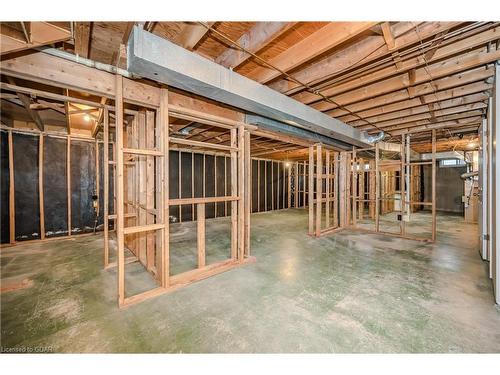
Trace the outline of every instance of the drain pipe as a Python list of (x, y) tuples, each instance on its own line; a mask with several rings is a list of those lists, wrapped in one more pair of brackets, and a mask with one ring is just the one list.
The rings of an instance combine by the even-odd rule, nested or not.
[(118, 74), (125, 77), (130, 78), (140, 78), (135, 76), (126, 70), (112, 65), (102, 63), (76, 55), (60, 50), (53, 48), (48, 48), (38, 47), (34, 49), (40, 52), (67, 60), (93, 68), (104, 71), (114, 74)]

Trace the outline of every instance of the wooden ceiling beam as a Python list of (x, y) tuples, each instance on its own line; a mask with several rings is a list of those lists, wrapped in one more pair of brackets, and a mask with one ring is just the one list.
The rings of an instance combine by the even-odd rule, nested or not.
[[(455, 108), (474, 103), (486, 101), (489, 97), (488, 93), (482, 92), (441, 101), (438, 101), (395, 112), (392, 112), (378, 116), (367, 118), (372, 124), (378, 124), (393, 120), (400, 121), (405, 118), (429, 112), (436, 109), (443, 110), (450, 108)], [(367, 127), (366, 121), (360, 120), (349, 123), (349, 125), (360, 128)], [(431, 106), (435, 106), (432, 109)]]
[[(81, 92), (85, 92), (114, 99), (115, 93), (115, 78), (113, 74), (60, 58), (42, 53), (35, 53), (0, 61), (0, 68), (3, 74), (45, 84)], [(124, 100), (130, 103), (150, 107), (159, 105), (159, 89), (150, 85), (124, 78)], [(189, 100), (184, 101), (186, 108), (190, 105)], [(180, 95), (173, 94), (173, 98)]]
[(42, 46), (68, 40), (71, 38), (71, 33), (67, 30), (59, 27), (47, 22), (24, 22), (26, 34), (15, 30), (4, 24), (5, 23), (0, 24), (0, 55), (16, 52)]
[[(297, 23), (295, 22), (257, 22), (256, 25), (238, 39), (237, 44), (242, 47), (251, 52), (256, 53), (292, 27)], [(229, 68), (235, 69), (253, 56), (232, 46), (231, 46), (215, 59), (215, 62)]]
[[(386, 82), (379, 83), (381, 81), (399, 74), (399, 79), (407, 79), (404, 84), (411, 85), (410, 79), (404, 76), (403, 72), (413, 72), (415, 80), (414, 84), (422, 83), (429, 75), (428, 72), (432, 71), (433, 78), (437, 78), (449, 74), (444, 68), (461, 62), (461, 56), (455, 57), (458, 53), (467, 51), (485, 44), (500, 37), (500, 27), (496, 27), (478, 34), (441, 47), (434, 52), (431, 59), (426, 59), (424, 54), (407, 60), (401, 61), (398, 67), (390, 66), (358, 78), (342, 83), (338, 83), (329, 88), (321, 90), (322, 94), (328, 97), (334, 97), (336, 102), (340, 94), (347, 93), (359, 88), (365, 88), (368, 84), (377, 83), (370, 91), (382, 86)], [(308, 92), (303, 92), (292, 97), (305, 104), (311, 104), (322, 100), (321, 96)], [(430, 64), (449, 57), (453, 58), (433, 65), (428, 65)], [(442, 65), (443, 71), (442, 75), (438, 75), (439, 69)]]
[(89, 58), (90, 52), (91, 38), (92, 26), (92, 22), (75, 22), (75, 54), (84, 58)]
[[(39, 129), (40, 131), (44, 131), (44, 125), (42, 120), (40, 116), (37, 111), (33, 110), (30, 106), (31, 104), (31, 100), (29, 96), (23, 93), (17, 92), (16, 93), (17, 97), (18, 96), (29, 115)], [(7, 77), (8, 82), (12, 85), (16, 85), (15, 80), (11, 77)]]
[(452, 115), (470, 111), (483, 109), (487, 108), (487, 103), (482, 101), (473, 103), (465, 105), (461, 105), (440, 110), (435, 109), (419, 114), (376, 123), (371, 123), (374, 125), (365, 125), (357, 128), (361, 130), (374, 130), (381, 129), (390, 131), (389, 129), (393, 126), (404, 126), (408, 124), (418, 123), (420, 121), (428, 121), (432, 122), (437, 121), (437, 119), (443, 116)]
[(127, 44), (135, 22), (127, 22), (125, 28), (120, 45), (117, 50), (113, 53), (111, 60), (111, 64), (116, 66), (120, 66), (120, 58), (122, 57), (122, 53), (123, 47), (121, 46), (126, 46)]
[[(409, 131), (412, 132), (418, 131), (421, 129), (434, 129), (441, 128), (449, 126), (452, 127), (458, 124), (459, 125), (463, 123), (474, 123), (479, 122), (483, 119), (484, 112), (480, 110), (476, 110), (454, 115), (438, 117), (432, 123), (428, 120), (418, 121), (397, 126), (394, 126), (383, 129), (388, 132), (393, 136), (403, 134)], [(447, 125), (440, 126), (445, 123)]]
[[(270, 60), (269, 63), (285, 72), (289, 71), (319, 56), (329, 50), (353, 38), (377, 24), (377, 22), (331, 22)], [(249, 78), (261, 83), (266, 83), (280, 76), (281, 73), (268, 67), (262, 67), (260, 66), (245, 75)]]
[(392, 136), (399, 136), (405, 134), (409, 134), (420, 133), (435, 129), (453, 128), (456, 129), (463, 127), (466, 127), (474, 125), (480, 125), (482, 120), (482, 116), (476, 116), (478, 117), (467, 118), (439, 123), (426, 125), (422, 125), (417, 127), (403, 129), (392, 132), (391, 133)]
[[(314, 84), (325, 80), (325, 77), (334, 76), (340, 74), (348, 69), (367, 64), (383, 57), (390, 53), (382, 36), (373, 35), (375, 36), (368, 36), (353, 44), (304, 68), (294, 72), (293, 76), (299, 80), (310, 84)], [(393, 30), (396, 42), (396, 47), (398, 50), (417, 43), (422, 39), (431, 37), (445, 30), (458, 26), (461, 22), (428, 22), (423, 24), (412, 22), (400, 22), (394, 25)], [(275, 90), (290, 95), (303, 89), (296, 83), (285, 80), (279, 80), (268, 85)], [(414, 30), (418, 26), (419, 30), (418, 33)]]
[[(494, 85), (484, 82), (475, 82), (458, 87), (420, 96), (416, 98), (409, 99), (392, 103), (382, 104), (378, 107), (373, 108), (363, 111), (357, 112), (358, 116), (369, 121), (381, 121), (399, 117), (402, 112), (404, 116), (409, 115), (419, 112), (419, 108), (423, 108), (429, 104), (437, 102), (441, 103), (448, 103), (449, 100), (461, 100), (461, 98), (479, 93), (481, 95), (487, 96)], [(337, 118), (351, 125), (359, 126), (366, 123), (366, 121), (358, 120), (358, 117), (348, 114)]]
[(257, 157), (275, 153), (279, 152), (283, 152), (295, 150), (301, 146), (296, 146), (284, 145), (286, 146), (276, 147), (270, 148), (264, 151), (256, 152), (252, 152), (251, 155), (255, 157)]
[[(179, 36), (178, 41), (181, 46), (189, 50), (193, 50), (196, 46), (208, 33), (209, 29), (204, 26), (197, 23), (186, 23), (185, 27)], [(207, 22), (206, 24), (209, 26), (213, 26), (215, 22)]]
[(396, 69), (400, 70), (401, 66), (401, 57), (398, 50), (396, 49), (395, 48), (395, 40), (394, 35), (392, 31), (391, 26), (389, 22), (385, 22), (381, 24), (381, 27), (384, 39), (388, 49), (391, 53), (392, 59), (395, 65)]
[[(484, 51), (480, 52), (474, 51), (464, 56), (460, 56), (449, 59), (445, 61), (426, 66), (415, 70), (412, 82), (407, 73), (399, 75), (338, 95), (329, 96), (340, 105), (349, 105), (375, 97), (411, 87), (408, 97), (420, 95), (413, 85), (421, 85), (445, 77), (478, 67), (495, 61), (500, 58), (500, 51), (488, 52)], [(310, 105), (316, 109), (324, 112), (339, 107), (334, 104), (325, 101), (321, 101)]]
[(40, 99), (37, 99), (37, 103), (30, 104), (30, 108), (36, 110), (51, 109), (64, 115), (65, 115), (64, 104), (60, 103), (55, 103)]
[[(479, 68), (438, 79), (433, 80), (432, 84), (428, 82), (420, 85), (414, 86), (412, 90), (415, 98), (453, 88), (486, 79), (492, 76), (495, 71), (491, 68)], [(405, 86), (403, 89), (395, 91), (376, 97), (350, 104), (346, 106), (351, 112), (357, 113), (369, 109), (378, 107), (405, 100), (411, 99)], [(337, 108), (325, 112), (334, 117), (339, 117), (350, 113), (344, 109)], [(457, 91), (457, 96), (461, 96), (458, 92), (461, 89), (456, 89)], [(424, 104), (425, 102), (419, 103)]]

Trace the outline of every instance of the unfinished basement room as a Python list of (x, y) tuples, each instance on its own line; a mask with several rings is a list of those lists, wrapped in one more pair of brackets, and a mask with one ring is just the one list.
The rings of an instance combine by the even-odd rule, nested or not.
[(17, 21), (0, 22), (1, 58), (0, 68), (1, 334), (2, 353), (130, 353), (500, 353), (500, 229), (500, 163), (496, 160), (500, 135), (500, 22), (488, 21), (116, 21)]

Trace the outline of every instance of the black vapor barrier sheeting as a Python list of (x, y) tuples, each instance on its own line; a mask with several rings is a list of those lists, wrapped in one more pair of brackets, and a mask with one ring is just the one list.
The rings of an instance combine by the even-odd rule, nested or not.
[(16, 241), (24, 240), (39, 239), (40, 235), (39, 200), (38, 161), (39, 137), (37, 136), (13, 133), (13, 153), (14, 175), (15, 207), (15, 236)]
[(93, 231), (95, 223), (96, 215), (92, 202), (92, 195), (96, 193), (95, 143), (75, 140), (71, 140), (70, 155), (71, 200), (71, 230), (73, 234)]
[[(187, 198), (192, 197), (192, 176), (193, 178), (192, 164), (193, 154), (184, 152), (181, 152), (180, 156), (181, 166), (181, 173), (180, 177), (181, 183), (181, 198)], [(181, 208), (181, 213), (182, 221), (192, 221), (192, 205), (182, 205)]]
[(258, 194), (259, 184), (258, 173), (259, 169), (258, 166), (259, 161), (257, 160), (252, 160), (252, 165), (251, 174), (252, 178), (251, 182), (252, 196), (252, 203), (251, 201), (252, 212), (257, 212), (259, 211), (258, 202), (259, 195)]
[(288, 208), (288, 178), (290, 171), (290, 167), (285, 163), (280, 161), (258, 160), (252, 160), (251, 179), (252, 212), (261, 212)]
[[(205, 197), (215, 197), (215, 157), (212, 155), (205, 155)], [(205, 209), (206, 218), (215, 218), (215, 203), (207, 203)]]
[[(230, 196), (231, 192), (230, 187), (231, 183), (230, 164), (230, 158), (220, 155), (214, 155), (177, 151), (170, 151), (169, 156), (169, 199)], [(193, 213), (193, 205), (190, 204), (181, 206), (170, 206), (170, 218), (171, 222), (196, 220), (196, 208)], [(218, 202), (220, 203), (207, 203), (205, 212), (206, 218), (222, 217), (230, 214), (230, 203)]]
[(67, 215), (68, 211), (67, 198), (67, 169), (66, 165), (67, 161), (67, 140), (58, 138), (48, 137), (44, 137), (44, 152), (43, 175), (45, 230), (47, 237), (63, 236), (68, 234), (68, 224)]
[(0, 206), (0, 243), (8, 243), (10, 240), (10, 219), (9, 196), (10, 173), (9, 162), (8, 135), (5, 131), (1, 131), (0, 134)]
[[(13, 146), (14, 197), (15, 213), (15, 241), (40, 239), (39, 154), (39, 136), (12, 132)], [(71, 140), (70, 147), (71, 209), (72, 234), (94, 231), (96, 212), (93, 206), (92, 195), (98, 194), (100, 211), (97, 223), (102, 230), (103, 216), (104, 191), (103, 144), (99, 144), (99, 174), (100, 181), (99, 192), (96, 191), (96, 163), (95, 142)], [(43, 158), (43, 184), (45, 233), (46, 237), (64, 236), (68, 234), (68, 201), (67, 178), (67, 139), (46, 135), (44, 139)], [(0, 177), (1, 231), (0, 243), (9, 243), (9, 163), (8, 132), (0, 131), (0, 142), (1, 172)], [(113, 202), (113, 171), (110, 167), (109, 189), (110, 193), (110, 213), (114, 213)], [(110, 144), (110, 156), (113, 148)]]
[[(170, 151), (169, 154), (169, 199), (175, 199), (179, 198), (179, 151)], [(169, 210), (170, 218), (171, 222), (179, 222), (179, 206), (171, 206)]]

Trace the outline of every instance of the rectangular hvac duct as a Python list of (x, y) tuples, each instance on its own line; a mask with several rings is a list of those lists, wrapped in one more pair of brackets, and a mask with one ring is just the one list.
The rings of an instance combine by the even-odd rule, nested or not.
[(128, 71), (136, 75), (156, 81), (250, 112), (333, 138), (349, 144), (363, 147), (367, 146), (360, 131), (340, 121), (235, 72), (174, 44), (169, 41), (135, 26), (129, 39), (128, 46)]

